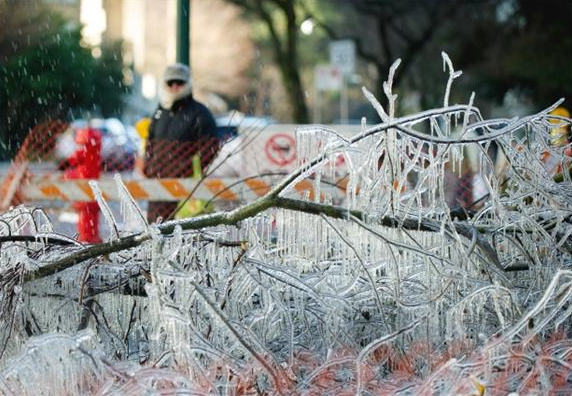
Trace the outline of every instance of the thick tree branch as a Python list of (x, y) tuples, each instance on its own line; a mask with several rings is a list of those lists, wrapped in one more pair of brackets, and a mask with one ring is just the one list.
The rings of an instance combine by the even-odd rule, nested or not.
[[(188, 219), (171, 221), (156, 226), (161, 235), (170, 235), (178, 225), (184, 230), (200, 230), (207, 227), (213, 227), (221, 225), (236, 225), (241, 221), (252, 217), (270, 208), (287, 209), (317, 215), (322, 214), (331, 218), (349, 220), (353, 217), (362, 220), (366, 217), (363, 212), (342, 207), (288, 198), (277, 195), (269, 194), (257, 200), (233, 211), (216, 213)], [(104, 243), (85, 247), (72, 253), (61, 259), (54, 261), (27, 274), (25, 280), (27, 281), (55, 274), (82, 262), (87, 260), (136, 247), (151, 239), (151, 235), (148, 231)], [(376, 223), (385, 227), (434, 232), (440, 232), (440, 226), (435, 220), (414, 218), (398, 219), (386, 215)], [(497, 268), (503, 270), (493, 249), (475, 227), (463, 222), (454, 222), (454, 227), (458, 233), (470, 239), (477, 235), (478, 245), (482, 247), (487, 257)]]

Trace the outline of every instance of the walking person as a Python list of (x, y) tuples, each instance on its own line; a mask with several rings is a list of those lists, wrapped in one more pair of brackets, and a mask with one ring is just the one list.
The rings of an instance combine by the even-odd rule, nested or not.
[[(190, 177), (193, 173), (193, 157), (199, 155), (202, 170), (212, 162), (219, 148), (216, 123), (210, 111), (201, 103), (195, 100), (192, 94), (192, 81), (188, 66), (180, 63), (176, 63), (167, 67), (165, 71), (159, 94), (160, 104), (152, 118), (149, 130), (145, 153), (144, 173), (147, 178), (175, 178)], [(177, 207), (177, 201), (155, 201), (148, 204), (147, 219), (150, 223), (165, 220), (173, 214)]]

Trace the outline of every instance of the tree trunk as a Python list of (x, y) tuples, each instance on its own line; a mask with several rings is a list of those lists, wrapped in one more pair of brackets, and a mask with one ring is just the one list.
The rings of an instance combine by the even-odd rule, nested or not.
[[(280, 71), (283, 84), (287, 94), (287, 100), (291, 108), (293, 121), (297, 123), (309, 123), (309, 114), (305, 98), (305, 94), (299, 72), (299, 67), (297, 47), (298, 33), (298, 28), (295, 9), (296, 1), (292, 0), (275, 0), (265, 2), (261, 0), (226, 0), (229, 2), (237, 5), (253, 13), (263, 21), (267, 27), (272, 45), (271, 46), (275, 61)], [(268, 7), (270, 4), (278, 8), (286, 20), (286, 31), (284, 35), (280, 34), (277, 26)]]
[(299, 67), (297, 47), (298, 29), (294, 7), (292, 2), (287, 1), (282, 3), (284, 12), (287, 20), (287, 30), (285, 52), (280, 67), (284, 84), (293, 113), (293, 118), (296, 123), (309, 123), (309, 118), (308, 111), (305, 99), (305, 95), (298, 68)]

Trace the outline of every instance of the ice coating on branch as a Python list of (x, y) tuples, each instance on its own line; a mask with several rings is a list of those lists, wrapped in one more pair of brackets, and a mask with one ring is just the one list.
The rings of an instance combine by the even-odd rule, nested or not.
[(129, 192), (122, 180), (120, 174), (115, 174), (114, 179), (116, 183), (120, 198), (121, 212), (129, 226), (130, 231), (141, 231), (147, 228), (148, 225), (146, 219), (138, 205)]
[(401, 63), (401, 59), (397, 59), (391, 66), (389, 72), (387, 81), (383, 81), (383, 91), (387, 98), (389, 106), (388, 117), (387, 121), (392, 121), (395, 116), (395, 103), (398, 95), (392, 93), (393, 84), (393, 80), (397, 69)]
[(442, 57), (443, 61), (443, 70), (445, 71), (447, 67), (449, 74), (449, 78), (447, 82), (443, 106), (446, 107), (449, 105), (449, 98), (452, 84), (454, 80), (462, 75), (462, 71), (455, 71), (452, 63), (447, 53), (441, 52)]
[(111, 239), (119, 238), (119, 231), (117, 226), (117, 222), (110, 208), (105, 199), (97, 181), (93, 180), (89, 180), (89, 185), (93, 192), (95, 198), (99, 206), (105, 220), (111, 232)]
[[(53, 233), (48, 217), (35, 209), (19, 207), (0, 215), (0, 390), (16, 389), (18, 394), (41, 394), (42, 388), (56, 394), (152, 394), (156, 393), (223, 394), (397, 394), (570, 393), (572, 291), (571, 192), (569, 145), (553, 145), (553, 130), (570, 124), (572, 120), (551, 115), (554, 106), (524, 118), (484, 119), (476, 105), (473, 93), (466, 104), (449, 104), (454, 80), (460, 76), (446, 54), (441, 54), (448, 77), (442, 108), (399, 116), (392, 84), (399, 62), (394, 63), (383, 89), (388, 101), (387, 113), (370, 93), (366, 93), (383, 122), (369, 126), (363, 121), (360, 133), (353, 136), (318, 126), (297, 129), (298, 170), (292, 180), (305, 181), (303, 204), (333, 203), (328, 187), (345, 188), (345, 199), (323, 209), (321, 215), (272, 207), (232, 225), (225, 218), (217, 225), (190, 231), (185, 226), (211, 217), (177, 221), (168, 233), (164, 225), (146, 226), (142, 213), (117, 177), (125, 216), (135, 233), (111, 240), (107, 247), (125, 240), (142, 242), (113, 253), (92, 257), (68, 268), (34, 280), (40, 270), (66, 258), (70, 260), (89, 249)], [(296, 187), (292, 184), (281, 196), (292, 197)], [(95, 191), (103, 211), (106, 204), (100, 191)], [(105, 219), (112, 228), (118, 225), (111, 216)], [(344, 162), (343, 175), (337, 164)]]
[(383, 107), (375, 97), (366, 87), (362, 87), (362, 91), (364, 95), (368, 100), (374, 108), (383, 122), (387, 122), (389, 119), (389, 117)]

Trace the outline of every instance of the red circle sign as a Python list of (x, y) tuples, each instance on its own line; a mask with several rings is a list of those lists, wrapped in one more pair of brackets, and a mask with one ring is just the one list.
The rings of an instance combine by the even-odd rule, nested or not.
[(280, 166), (285, 166), (295, 161), (296, 157), (296, 144), (294, 138), (290, 135), (283, 133), (278, 133), (271, 136), (265, 144), (264, 150), (269, 161), (274, 164)]

